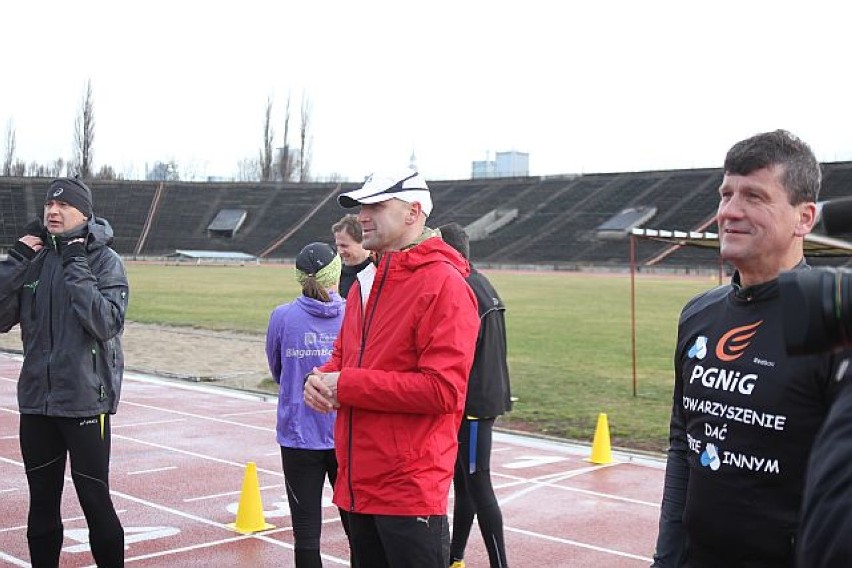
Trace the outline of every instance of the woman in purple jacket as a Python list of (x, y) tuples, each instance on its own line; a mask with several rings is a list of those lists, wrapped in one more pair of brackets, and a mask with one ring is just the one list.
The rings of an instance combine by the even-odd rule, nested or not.
[[(341, 259), (328, 244), (316, 242), (303, 247), (296, 259), (296, 278), (302, 286), (302, 294), (292, 302), (278, 306), (271, 314), (267, 333), (266, 352), (271, 375), (280, 386), (277, 419), (277, 441), (281, 447), (282, 463), (294, 534), (295, 563), (298, 568), (321, 567), (320, 540), (322, 521), (322, 496), (325, 477), (334, 486), (338, 467), (334, 450), (333, 427), (336, 413), (321, 414), (306, 406), (303, 397), (303, 386), (306, 375), (329, 358), (344, 315), (345, 302), (337, 292), (341, 268)], [(342, 521), (346, 529), (345, 512), (341, 511)]]

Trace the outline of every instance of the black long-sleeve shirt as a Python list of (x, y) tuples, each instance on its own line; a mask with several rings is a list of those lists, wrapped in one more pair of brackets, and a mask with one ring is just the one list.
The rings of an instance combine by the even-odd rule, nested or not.
[[(718, 287), (691, 300), (681, 312), (675, 358), (675, 381), (666, 477), (654, 567), (681, 566), (690, 547), (708, 552), (729, 565), (781, 566), (792, 558), (803, 489), (805, 470), (810, 448), (837, 391), (835, 377), (840, 359), (832, 355), (787, 356), (785, 348), (782, 320), (784, 310), (798, 308), (781, 304), (777, 280), (743, 289), (735, 275), (733, 285)], [(689, 565), (702, 566), (692, 558)]]

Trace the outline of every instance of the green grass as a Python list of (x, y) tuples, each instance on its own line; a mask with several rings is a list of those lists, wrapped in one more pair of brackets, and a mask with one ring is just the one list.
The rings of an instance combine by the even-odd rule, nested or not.
[[(717, 284), (715, 278), (636, 277), (637, 397), (633, 395), (630, 292), (630, 275), (595, 275), (571, 273), (527, 273), (484, 271), (506, 302), (510, 369), (514, 395), (519, 399), (513, 411), (501, 419), (499, 425), (524, 429), (559, 437), (591, 441), (599, 413), (607, 413), (613, 445), (659, 451), (666, 448), (673, 376), (672, 359), (679, 310), (690, 297)], [(127, 266), (131, 284), (130, 321), (264, 334), (271, 308), (293, 299), (300, 292), (289, 266), (170, 266), (131, 263)]]

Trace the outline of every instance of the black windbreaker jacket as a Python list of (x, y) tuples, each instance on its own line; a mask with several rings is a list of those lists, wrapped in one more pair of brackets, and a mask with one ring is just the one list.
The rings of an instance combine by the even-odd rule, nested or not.
[(0, 332), (6, 332), (20, 322), (24, 359), (18, 383), (18, 400), (21, 413), (68, 417), (84, 417), (116, 412), (119, 399), (124, 363), (121, 339), (128, 300), (128, 281), (123, 263), (119, 255), (108, 246), (113, 240), (113, 231), (106, 220), (92, 216), (88, 222), (83, 257), (73, 247), (59, 248), (50, 243), (54, 237), (48, 236), (46, 246), (37, 253), (19, 241), (0, 264)]
[(506, 331), (504, 315), (505, 307), (501, 299), (487, 278), (471, 266), (471, 274), (465, 279), (476, 295), (480, 320), (480, 327), (476, 345), (476, 350), (468, 386), (465, 410), (465, 415), (480, 418), (491, 418), (501, 415), (512, 408), (509, 374), (507, 363)]

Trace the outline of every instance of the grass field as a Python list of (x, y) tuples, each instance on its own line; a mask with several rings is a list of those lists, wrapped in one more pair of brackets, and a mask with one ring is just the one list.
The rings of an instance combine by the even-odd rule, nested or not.
[[(630, 275), (601, 275), (550, 272), (532, 273), (484, 271), (506, 302), (510, 368), (513, 392), (518, 399), (514, 410), (497, 424), (560, 437), (591, 441), (599, 412), (607, 413), (613, 445), (661, 452), (666, 446), (672, 387), (672, 357), (680, 307), (693, 295), (716, 285), (716, 277), (639, 276), (636, 280), (637, 396), (633, 397), (630, 296)], [(294, 298), (299, 292), (291, 267), (276, 265), (248, 266), (170, 266), (132, 263), (127, 266), (131, 283), (130, 321), (264, 334), (271, 308)]]

